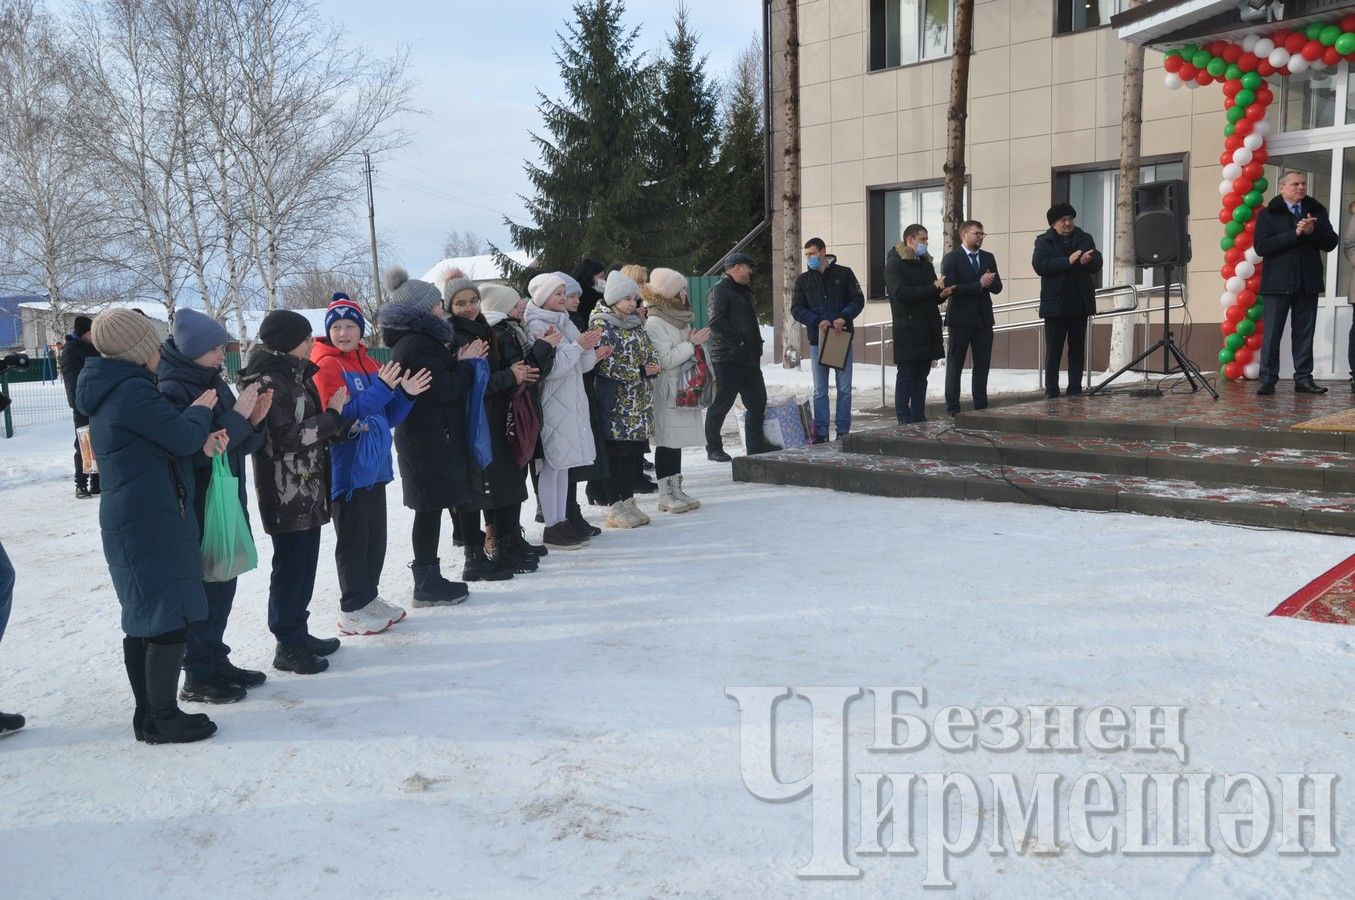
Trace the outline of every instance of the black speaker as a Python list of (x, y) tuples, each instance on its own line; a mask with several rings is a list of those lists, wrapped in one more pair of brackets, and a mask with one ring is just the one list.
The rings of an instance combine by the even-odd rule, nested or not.
[(1189, 261), (1190, 256), (1187, 226), (1189, 216), (1187, 186), (1184, 180), (1167, 180), (1138, 185), (1132, 192), (1135, 256), (1136, 264), (1141, 267), (1156, 267), (1168, 265), (1183, 265)]

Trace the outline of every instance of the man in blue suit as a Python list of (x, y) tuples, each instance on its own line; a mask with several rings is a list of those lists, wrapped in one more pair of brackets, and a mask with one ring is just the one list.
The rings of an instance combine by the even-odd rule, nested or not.
[(1000, 293), (1003, 288), (994, 255), (981, 249), (985, 235), (982, 223), (969, 219), (960, 226), (961, 245), (942, 257), (941, 271), (945, 284), (956, 288), (950, 298), (945, 321), (949, 336), (946, 360), (945, 395), (947, 414), (953, 416), (960, 412), (960, 381), (967, 355), (972, 352), (973, 364), (972, 389), (975, 410), (987, 408), (987, 383), (991, 361), (994, 319), (991, 295)]

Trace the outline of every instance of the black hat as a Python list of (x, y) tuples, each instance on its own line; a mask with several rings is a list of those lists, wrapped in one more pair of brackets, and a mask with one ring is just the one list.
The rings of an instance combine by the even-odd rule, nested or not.
[(737, 265), (744, 264), (751, 267), (755, 266), (755, 260), (750, 255), (740, 252), (735, 252), (730, 254), (725, 258), (722, 268), (727, 271)]
[(81, 337), (90, 332), (92, 325), (92, 318), (82, 315), (78, 315), (74, 318), (73, 327), (73, 332), (76, 336)]
[(1067, 202), (1056, 204), (1049, 209), (1047, 213), (1047, 223), (1052, 226), (1057, 220), (1069, 216), (1076, 217), (1077, 214), (1075, 208)]
[(295, 349), (313, 333), (312, 324), (307, 318), (292, 310), (278, 309), (268, 314), (263, 320), (259, 329), (259, 338), (266, 348), (273, 351), (288, 353)]

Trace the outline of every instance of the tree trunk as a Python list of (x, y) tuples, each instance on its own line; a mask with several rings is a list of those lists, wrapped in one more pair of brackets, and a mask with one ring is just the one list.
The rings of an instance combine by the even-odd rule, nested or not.
[(969, 67), (972, 45), (974, 0), (957, 0), (955, 9), (953, 53), (948, 116), (947, 156), (943, 167), (944, 177), (944, 250), (949, 251), (957, 245), (960, 223), (965, 220), (964, 200), (966, 176), (965, 153)]
[(784, 113), (785, 119), (785, 145), (783, 153), (782, 237), (783, 245), (782, 299), (782, 339), (783, 367), (798, 370), (800, 359), (800, 330), (794, 327), (791, 305), (795, 282), (800, 272), (802, 256), (800, 242), (801, 221), (800, 158), (800, 114), (798, 40), (798, 0), (788, 0), (786, 13), (787, 33), (784, 53), (785, 87)]
[[(1126, 41), (1124, 52), (1120, 165), (1116, 203), (1114, 284), (1133, 284), (1136, 279), (1132, 195), (1140, 181), (1142, 108), (1144, 65), (1144, 47)], [(1113, 319), (1108, 370), (1117, 371), (1132, 359), (1134, 316), (1121, 316)], [(1115, 307), (1121, 309), (1132, 306), (1132, 295), (1117, 295)]]

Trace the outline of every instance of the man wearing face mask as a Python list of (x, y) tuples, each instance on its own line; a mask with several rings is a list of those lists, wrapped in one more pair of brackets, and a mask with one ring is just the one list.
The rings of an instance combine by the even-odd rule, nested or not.
[(1095, 313), (1096, 274), (1103, 266), (1103, 256), (1096, 248), (1092, 236), (1075, 225), (1076, 210), (1069, 203), (1059, 203), (1047, 210), (1047, 218), (1050, 228), (1035, 239), (1032, 267), (1041, 277), (1039, 316), (1044, 320), (1046, 349), (1045, 370), (1045, 396), (1052, 398), (1060, 396), (1059, 372), (1065, 339), (1068, 345), (1068, 396), (1082, 394), (1087, 324), (1088, 317)]
[[(814, 381), (813, 411), (816, 443), (829, 440), (828, 367), (819, 364), (819, 336), (829, 330), (853, 332), (852, 322), (864, 309), (864, 295), (852, 270), (837, 263), (837, 256), (827, 254), (825, 242), (816, 236), (803, 244), (807, 271), (797, 276), (792, 299), (792, 316), (806, 327), (811, 349), (811, 365)], [(837, 397), (835, 424), (838, 439), (850, 432), (851, 420), (852, 352), (849, 347), (845, 367), (835, 373)]]

